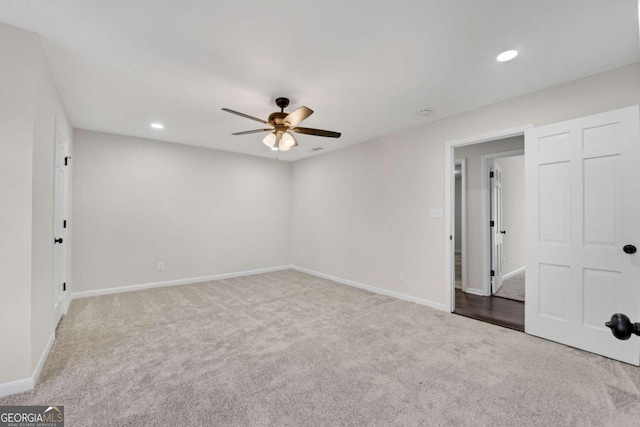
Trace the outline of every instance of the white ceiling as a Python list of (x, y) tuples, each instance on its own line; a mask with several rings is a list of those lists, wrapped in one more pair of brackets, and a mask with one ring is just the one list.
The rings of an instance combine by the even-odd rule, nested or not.
[[(393, 1), (215, 0), (3, 0), (0, 4), (0, 21), (38, 32), (73, 125), (78, 128), (171, 141), (267, 157), (277, 155), (261, 143), (262, 135), (230, 136), (232, 132), (261, 128), (260, 124), (220, 111), (223, 106), (263, 118), (276, 109), (272, 99), (285, 95), (293, 100), (288, 112), (304, 104), (316, 112), (302, 125), (343, 132), (341, 140), (299, 135), (299, 148), (278, 155), (281, 160), (295, 160), (317, 154), (312, 148), (336, 149), (560, 83), (639, 61), (638, 0), (397, 0)], [(495, 56), (506, 49), (519, 49), (520, 55), (510, 63), (497, 63)], [(166, 127), (161, 132), (148, 127), (151, 121), (162, 121)], [(428, 118), (417, 114), (424, 107), (434, 110)]]

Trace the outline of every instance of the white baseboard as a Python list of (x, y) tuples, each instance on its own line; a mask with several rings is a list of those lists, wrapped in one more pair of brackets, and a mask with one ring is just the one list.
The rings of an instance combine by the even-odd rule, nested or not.
[(55, 330), (50, 336), (48, 341), (42, 353), (31, 377), (25, 378), (10, 382), (0, 384), (0, 398), (10, 395), (27, 391), (32, 390), (37, 382), (51, 349), (55, 340)]
[(509, 273), (503, 274), (502, 279), (503, 280), (507, 279), (516, 275), (524, 271), (526, 267), (524, 266), (521, 267)]
[(50, 336), (48, 341), (44, 349), (32, 375), (32, 379), (34, 386), (37, 382), (52, 347), (55, 341), (55, 330)]
[(380, 294), (401, 300), (411, 302), (439, 310), (448, 312), (445, 306), (445, 304), (432, 301), (385, 289), (338, 277), (293, 265), (290, 268), (297, 271), (336, 282), (342, 284), (354, 287), (375, 293)]
[(147, 289), (196, 283), (251, 275), (291, 269), (290, 265), (272, 267), (238, 272), (218, 274), (214, 275), (158, 282), (124, 286), (94, 290), (76, 292), (72, 292), (71, 299), (75, 299), (99, 296)]
[(486, 296), (483, 290), (481, 289), (472, 288), (468, 288), (464, 290), (464, 292), (475, 295), (484, 296)]
[(0, 398), (2, 397), (31, 390), (33, 389), (33, 377), (29, 377), (18, 380), (10, 382), (0, 384)]

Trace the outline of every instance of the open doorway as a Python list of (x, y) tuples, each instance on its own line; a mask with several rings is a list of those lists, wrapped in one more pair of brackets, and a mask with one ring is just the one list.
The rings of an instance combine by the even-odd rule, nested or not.
[(524, 135), (519, 135), (452, 148), (455, 166), (451, 184), (453, 192), (453, 259), (452, 272), (455, 284), (454, 313), (519, 330), (524, 331), (525, 248), (524, 223), (525, 218), (524, 201), (525, 194), (524, 149)]
[(490, 227), (490, 246), (492, 265), (492, 284), (491, 291), (494, 296), (525, 302), (525, 244), (525, 190), (524, 151), (516, 154), (510, 153), (500, 153), (500, 157), (487, 159), (490, 172), (490, 183), (491, 187), (489, 193), (491, 214)]

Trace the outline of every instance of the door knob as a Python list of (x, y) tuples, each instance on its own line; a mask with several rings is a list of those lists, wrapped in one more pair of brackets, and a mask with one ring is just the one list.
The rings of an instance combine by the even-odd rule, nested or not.
[(501, 230), (500, 233), (502, 234), (506, 234), (506, 230)]
[(637, 252), (637, 250), (636, 246), (632, 245), (626, 245), (623, 247), (623, 251), (628, 254), (633, 254)]
[(54, 238), (54, 244), (57, 243), (61, 243), (59, 244), (63, 243), (63, 238)]
[(622, 340), (628, 340), (632, 334), (640, 335), (640, 323), (632, 323), (629, 318), (625, 314), (617, 313), (612, 316), (610, 321), (604, 324), (611, 329), (612, 333), (617, 339)]

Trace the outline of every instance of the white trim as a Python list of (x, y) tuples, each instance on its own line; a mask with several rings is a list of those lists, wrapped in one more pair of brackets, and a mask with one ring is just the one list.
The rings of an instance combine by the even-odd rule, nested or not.
[(66, 299), (66, 304), (64, 310), (64, 314), (62, 315), (66, 315), (73, 299), (73, 294), (70, 292), (69, 296)]
[(154, 288), (180, 285), (191, 284), (209, 281), (246, 276), (251, 275), (291, 269), (292, 267), (288, 265), (272, 267), (267, 268), (257, 269), (239, 272), (216, 274), (214, 275), (166, 281), (116, 287), (85, 291), (73, 292), (70, 298), (75, 299), (99, 296), (127, 292), (135, 291)]
[(471, 288), (467, 288), (465, 291), (465, 292), (470, 294), (482, 296), (486, 296), (484, 293), (483, 289)]
[(527, 266), (523, 266), (509, 273), (503, 274), (503, 280), (507, 279), (516, 275), (520, 273), (525, 271), (526, 267)]
[(484, 134), (451, 141), (445, 143), (445, 229), (445, 306), (447, 311), (452, 312), (455, 308), (455, 279), (452, 268), (454, 243), (449, 236), (452, 236), (452, 227), (454, 210), (453, 205), (454, 201), (452, 179), (455, 159), (454, 148), (479, 143), (516, 136), (523, 135), (526, 130), (533, 128), (533, 124), (527, 124), (522, 126)]
[(40, 375), (46, 361), (53, 345), (55, 340), (55, 330), (50, 336), (48, 341), (35, 368), (35, 369), (31, 378), (32, 378), (33, 385), (37, 384)]
[[(59, 296), (58, 301), (52, 301), (54, 312), (54, 320), (56, 327), (60, 320), (65, 313), (69, 303), (71, 293), (63, 291), (59, 288), (64, 282), (69, 283), (69, 262), (70, 258), (68, 233), (70, 232), (64, 227), (56, 232), (57, 229), (55, 225), (62, 226), (62, 219), (67, 219), (69, 211), (69, 172), (67, 167), (62, 169), (63, 173), (62, 182), (60, 187), (63, 191), (59, 192), (56, 183), (58, 179), (57, 173), (57, 169), (58, 162), (62, 167), (62, 161), (68, 157), (69, 153), (69, 138), (61, 123), (60, 117), (56, 116), (54, 133), (53, 137), (54, 141), (53, 171), (52, 182), (54, 183), (52, 203), (53, 208), (52, 220), (54, 225), (51, 231), (52, 233), (50, 242), (52, 259), (54, 264), (51, 271), (52, 277), (51, 285), (58, 288)], [(62, 251), (62, 265), (58, 265), (55, 254), (57, 249)], [(59, 248), (55, 246), (54, 239), (59, 238), (65, 240)], [(57, 218), (58, 214), (56, 207), (59, 201), (62, 208), (61, 217)], [(61, 270), (61, 279), (57, 275), (58, 270)], [(62, 154), (57, 148), (61, 144)], [(56, 291), (53, 291), (53, 295), (55, 299)], [(58, 231), (61, 235), (55, 236)], [(59, 308), (58, 304), (63, 304)]]
[[(488, 177), (490, 172), (493, 168), (488, 164), (495, 159), (500, 158), (524, 155), (525, 149), (519, 149), (481, 155), (481, 175), (484, 177), (481, 183), (482, 199), (482, 224), (489, 224), (491, 217), (491, 205), (490, 201), (491, 191), (490, 179)], [(491, 231), (489, 226), (484, 225), (482, 234), (484, 242), (482, 255), (483, 257), (483, 295), (488, 296), (493, 295), (489, 271), (493, 266), (491, 239)]]
[(55, 340), (55, 330), (50, 336), (48, 341), (45, 347), (33, 372), (32, 376), (10, 382), (0, 384), (0, 398), (10, 395), (27, 391), (32, 390), (37, 382), (52, 347)]
[(305, 268), (293, 265), (290, 268), (297, 271), (336, 282), (342, 284), (365, 290), (371, 292), (414, 303), (443, 311), (447, 311), (445, 304), (440, 303), (420, 298), (397, 292), (350, 280), (315, 271)]
[(9, 382), (0, 384), (0, 398), (14, 394), (23, 392), (28, 391), (33, 389), (33, 377), (29, 377)]

